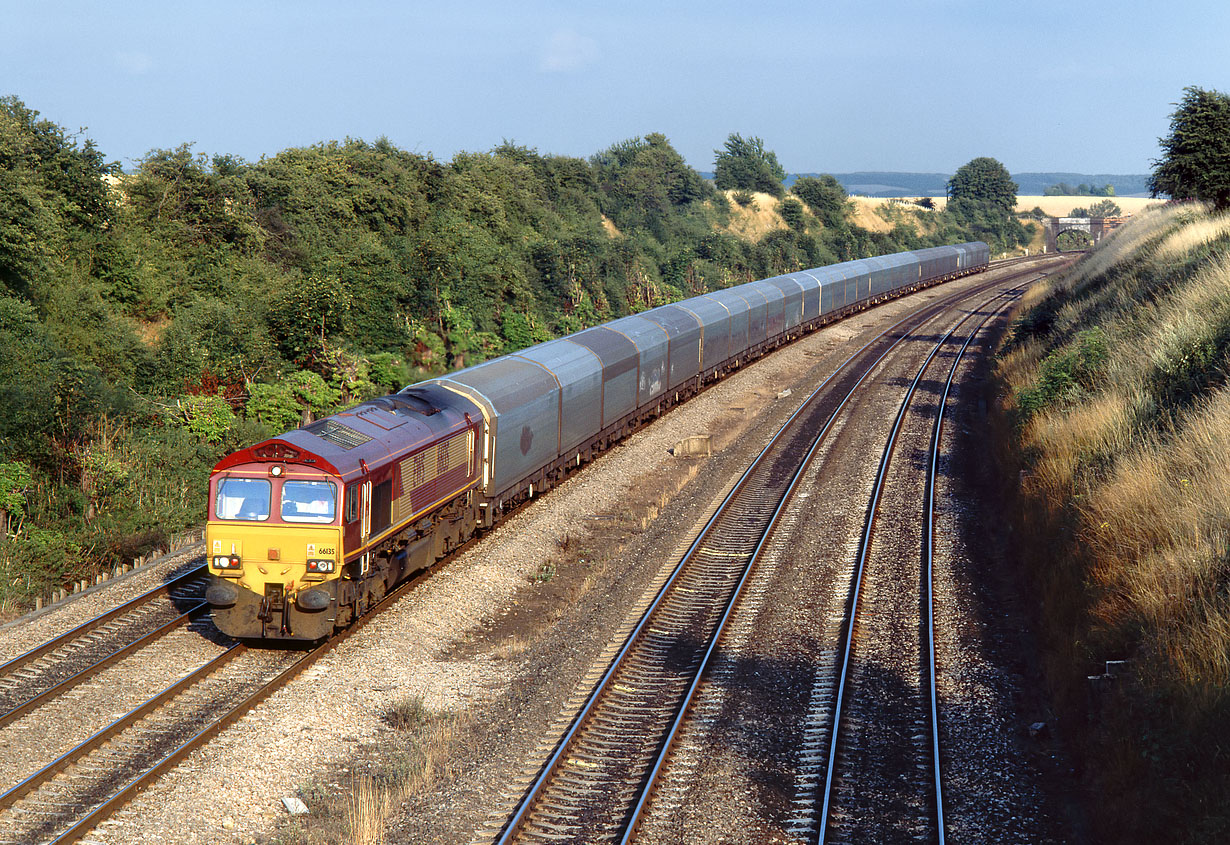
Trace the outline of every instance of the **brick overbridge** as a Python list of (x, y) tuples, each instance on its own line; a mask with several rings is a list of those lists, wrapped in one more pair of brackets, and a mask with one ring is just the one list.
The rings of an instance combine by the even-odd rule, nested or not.
[(1049, 217), (1042, 220), (1046, 230), (1046, 252), (1058, 252), (1058, 235), (1068, 231), (1079, 231), (1087, 234), (1094, 244), (1098, 243), (1103, 235), (1120, 225), (1124, 220), (1119, 217), (1098, 218), (1082, 217)]

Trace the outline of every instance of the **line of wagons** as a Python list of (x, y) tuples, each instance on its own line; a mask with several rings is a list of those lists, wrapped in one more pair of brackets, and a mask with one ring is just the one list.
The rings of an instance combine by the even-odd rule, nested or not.
[(423, 382), (223, 457), (212, 472), (206, 539), (211, 582), (206, 594), (219, 630), (238, 638), (314, 641), (350, 624), (409, 574), (432, 564), (521, 501), (551, 487), (613, 443), (736, 368), (819, 325), (898, 294), (987, 268), (990, 257), (987, 244), (974, 242), (853, 261), (757, 281), (648, 310)]

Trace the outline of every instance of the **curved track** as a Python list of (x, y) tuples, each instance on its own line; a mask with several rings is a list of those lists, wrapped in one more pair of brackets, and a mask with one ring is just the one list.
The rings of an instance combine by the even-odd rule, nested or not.
[[(980, 328), (996, 312), (985, 310), (996, 298), (1011, 301), (1003, 294), (989, 300), (961, 321), (975, 323), (952, 361), (937, 409), (928, 449), (923, 543), (925, 572), (918, 597), (904, 595), (901, 585), (910, 583), (909, 574), (898, 569), (899, 560), (871, 562), (873, 537), (888, 481), (888, 468), (898, 448), (906, 415), (926, 372), (960, 327), (959, 323), (936, 344), (907, 389), (882, 454), (855, 565), (844, 641), (838, 658), (827, 729), (827, 764), (818, 817), (818, 841), (854, 841), (869, 835), (861, 825), (869, 814), (877, 814), (886, 827), (876, 829), (870, 836), (900, 835), (944, 843), (943, 801), (935, 672), (934, 621), (931, 573), (934, 544), (934, 478), (943, 413), (958, 363)], [(918, 657), (919, 664), (904, 668), (904, 675), (917, 674), (922, 682), (916, 696), (906, 692), (904, 706), (900, 695), (880, 690), (882, 663), (864, 656), (870, 642), (891, 642), (900, 632), (899, 616), (911, 618), (910, 607), (926, 617), (926, 624), (914, 618), (923, 640), (900, 649), (904, 663)], [(866, 788), (859, 786), (870, 763), (878, 770), (898, 770), (897, 789), (889, 800), (874, 795), (884, 790), (880, 783)], [(885, 735), (907, 740), (889, 744), (878, 740)], [(910, 777), (910, 771), (929, 772), (929, 776)]]
[[(898, 343), (970, 293), (941, 299), (915, 312), (861, 349), (819, 387), (766, 447), (692, 545), (523, 800), (497, 841), (625, 841), (630, 837), (719, 636), (758, 555), (807, 463), (840, 411), (871, 371)], [(978, 289), (1004, 285), (1001, 278)]]
[[(748, 473), (685, 558), (699, 568), (686, 572), (682, 562), (659, 601), (675, 628), (647, 620), (637, 630), (649, 647), (640, 663), (651, 673), (604, 680), (601, 686), (616, 694), (614, 712), (621, 707), (646, 727), (627, 728), (612, 716), (607, 722), (617, 730), (650, 737), (648, 762), (626, 756), (617, 763), (630, 789), (610, 789), (611, 782), (584, 776), (595, 767), (589, 757), (577, 756), (577, 778), (555, 778), (573, 793), (594, 787), (629, 806), (641, 806), (689, 699), (712, 651), (716, 637), (799, 474), (840, 407), (888, 350), (955, 298), (949, 297), (918, 311), (860, 350), (805, 403)], [(161, 774), (363, 626), (374, 612), (343, 634), (309, 652), (253, 652), (240, 645), (135, 708), (0, 796), (0, 841), (72, 841), (78, 839)], [(187, 593), (170, 592), (183, 584), (174, 581), (0, 667), (18, 689), (35, 686), (34, 676), (54, 677), (61, 652), (84, 654), (82, 671), (69, 670), (36, 694), (53, 696), (130, 654), (156, 632), (184, 623), (176, 618), (150, 624), (140, 607), (163, 595), (187, 601)], [(626, 812), (618, 809), (604, 818), (592, 813), (582, 819), (582, 830), (634, 830)], [(18, 694), (10, 711), (36, 712), (35, 695)], [(597, 737), (583, 751), (615, 747)], [(380, 604), (385, 608), (402, 593), (399, 589)], [(647, 700), (658, 710), (654, 716), (640, 703)], [(546, 838), (557, 839), (546, 817)], [(573, 759), (562, 747), (556, 758)], [(132, 630), (145, 628), (134, 643)], [(506, 839), (521, 828), (512, 824)]]

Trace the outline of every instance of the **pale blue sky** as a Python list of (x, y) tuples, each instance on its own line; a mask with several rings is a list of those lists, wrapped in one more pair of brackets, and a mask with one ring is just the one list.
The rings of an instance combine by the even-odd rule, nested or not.
[(642, 2), (345, 2), (88, 2), (68, 0), (0, 0), (0, 88), (70, 130), (85, 127), (104, 153), (128, 167), (149, 150), (194, 141), (199, 152), (236, 154), (252, 161), (290, 147), (349, 136), (372, 140), (383, 135), (399, 146), (447, 161), (457, 150), (486, 151), (507, 138), (547, 153), (587, 156), (625, 138), (663, 131), (696, 169), (711, 170), (714, 151), (730, 132), (762, 136), (789, 172), (877, 170), (950, 172), (975, 156), (992, 155), (1014, 172), (1145, 173), (1185, 85), (1230, 90), (1230, 3), (1220, 2), (1098, 2), (930, 0), (878, 2)]

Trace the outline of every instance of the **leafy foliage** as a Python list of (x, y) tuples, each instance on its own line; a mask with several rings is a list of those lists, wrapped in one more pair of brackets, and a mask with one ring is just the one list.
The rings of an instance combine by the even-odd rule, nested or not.
[(846, 218), (849, 212), (847, 192), (838, 180), (830, 174), (823, 174), (818, 177), (799, 177), (791, 187), (791, 192), (802, 199), (827, 228), (840, 228), (846, 226)]
[(10, 532), (10, 521), (18, 527), (25, 514), (26, 502), (25, 498), (31, 484), (32, 477), (28, 466), (21, 462), (1, 462), (0, 467), (0, 544), (6, 540)]
[(1042, 409), (1052, 406), (1069, 407), (1089, 396), (1108, 359), (1106, 334), (1100, 327), (1095, 326), (1077, 334), (1070, 346), (1050, 353), (1042, 363), (1035, 383), (1019, 392), (1016, 397), (1017, 423), (1023, 425)]
[[(850, 225), (845, 193), (830, 177), (803, 181), (779, 207), (787, 226), (755, 241), (726, 232), (733, 206), (658, 133), (619, 142), (588, 159), (546, 155), (507, 140), (489, 152), (460, 153), (447, 163), (399, 149), (385, 139), (333, 141), (290, 149), (257, 162), (198, 152), (189, 144), (153, 150), (124, 175), (88, 141), (68, 134), (12, 97), (0, 100), (0, 500), (9, 535), (0, 552), (0, 600), (24, 600), (101, 567), (122, 562), (204, 518), (202, 495), (209, 470), (223, 453), (411, 382), (666, 302), (798, 268), (970, 238), (957, 222), (944, 217), (924, 239), (904, 226), (882, 235)], [(760, 139), (732, 135), (722, 156), (722, 178), (746, 179), (746, 190), (782, 195), (783, 170)]]
[(786, 175), (774, 152), (766, 150), (762, 139), (754, 136), (745, 139), (737, 133), (731, 133), (722, 150), (715, 150), (714, 184), (721, 190), (736, 189), (763, 192), (779, 198), (786, 192), (782, 183)]
[(1017, 192), (1017, 184), (1013, 182), (1005, 166), (993, 158), (980, 157), (972, 160), (958, 169), (948, 184), (950, 202), (963, 203), (973, 203), (1010, 212), (1015, 208)]
[(1098, 202), (1087, 208), (1079, 207), (1072, 209), (1069, 216), (1074, 217), (1084, 217), (1099, 218), (1119, 216), (1123, 210), (1112, 200), (1106, 199)]
[(959, 225), (973, 231), (979, 238), (1001, 249), (1028, 242), (1030, 236), (1014, 215), (1018, 187), (1002, 163), (990, 157), (979, 157), (962, 166), (948, 183), (949, 199), (946, 211)]
[(1115, 186), (1109, 182), (1101, 187), (1084, 183), (1074, 186), (1064, 182), (1060, 182), (1046, 187), (1043, 192), (1043, 196), (1093, 196), (1112, 197), (1116, 195)]
[(190, 432), (207, 442), (217, 444), (223, 442), (235, 421), (235, 416), (226, 400), (217, 395), (190, 395), (181, 398), (179, 407), (183, 423)]
[(1153, 162), (1155, 168), (1148, 187), (1154, 197), (1164, 194), (1178, 200), (1193, 199), (1211, 203), (1218, 211), (1230, 209), (1230, 97), (1218, 91), (1190, 86), (1184, 89), (1184, 97), (1171, 115), (1170, 134), (1158, 140), (1163, 152), (1162, 158)]
[(779, 205), (778, 212), (789, 228), (802, 233), (806, 228), (806, 219), (802, 203), (792, 197), (786, 197)]

